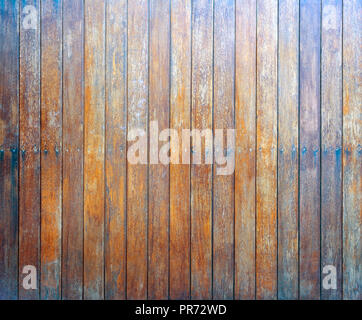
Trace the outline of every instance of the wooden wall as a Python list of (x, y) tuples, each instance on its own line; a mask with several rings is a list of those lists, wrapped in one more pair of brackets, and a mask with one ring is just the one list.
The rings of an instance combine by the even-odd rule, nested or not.
[[(0, 299), (362, 299), (361, 196), (361, 58), (362, 4), (361, 0), (93, 0), (0, 0)], [(132, 164), (127, 161), (129, 128), (139, 128), (149, 132), (152, 120), (158, 120), (159, 129), (174, 128), (180, 133), (183, 128), (205, 129), (236, 128), (235, 173), (225, 176), (217, 175), (214, 164), (155, 164), (149, 151), (147, 164)], [(37, 290), (25, 290), (22, 284), (26, 264), (37, 267)], [(337, 289), (325, 290), (323, 284), (323, 267), (334, 265), (337, 271)]]

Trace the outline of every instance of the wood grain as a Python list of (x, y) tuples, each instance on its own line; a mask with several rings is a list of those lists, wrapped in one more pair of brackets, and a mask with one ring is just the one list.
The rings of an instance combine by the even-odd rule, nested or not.
[(105, 299), (124, 299), (126, 292), (126, 165), (126, 158), (127, 98), (126, 94), (127, 68), (127, 1), (110, 0), (107, 4), (106, 21), (106, 121), (105, 180), (106, 195), (105, 256)]
[[(212, 164), (193, 164), (193, 158), (192, 156), (191, 175), (191, 299), (212, 299)], [(192, 2), (192, 120), (191, 124), (193, 129), (208, 129), (212, 128), (213, 84), (213, 0), (201, 0)], [(203, 145), (202, 151), (206, 148), (204, 140)], [(208, 149), (205, 152), (209, 153), (213, 151)]]
[[(336, 0), (133, 0), (16, 0), (0, 2), (0, 299), (88, 300), (93, 299), (300, 299), (361, 300), (361, 165), (360, 102), (361, 2)], [(235, 174), (220, 175), (220, 157), (235, 154)], [(24, 266), (36, 267), (36, 289), (24, 289)], [(231, 145), (225, 129), (236, 127), (235, 147)], [(336, 267), (336, 289), (328, 289), (325, 285), (334, 283), (330, 266)], [(222, 148), (216, 135), (224, 128)], [(156, 123), (159, 129), (153, 137), (151, 129)]]
[[(169, 194), (170, 190), (169, 181), (169, 165), (164, 164), (153, 164), (151, 155), (153, 150), (150, 144), (149, 187), (149, 218), (148, 241), (148, 299), (168, 299), (169, 267)], [(149, 64), (149, 127), (151, 127), (151, 121), (157, 121), (159, 133), (169, 128), (169, 96), (170, 54), (170, 1), (151, 0), (150, 3)], [(156, 155), (157, 163), (160, 161), (157, 148)], [(160, 148), (169, 142), (159, 144)]]
[(304, 0), (300, 2), (300, 159), (300, 222), (300, 257), (299, 261), (300, 279), (300, 299), (319, 299), (320, 295), (320, 25), (321, 1), (312, 1)]
[(361, 236), (362, 215), (361, 182), (362, 163), (361, 158), (361, 65), (361, 19), (362, 5), (359, 0), (343, 1), (343, 299), (354, 300), (361, 300), (362, 296), (362, 271), (361, 263), (362, 259)]
[[(132, 164), (128, 162), (127, 169), (127, 299), (147, 299), (147, 258), (148, 254), (147, 250), (148, 202), (148, 166), (145, 164)], [(149, 29), (148, 22), (148, 1), (144, 0), (137, 0), (128, 2), (128, 95), (128, 133), (133, 129), (140, 129), (144, 130), (147, 137), (148, 131), (148, 33)]]
[[(40, 234), (40, 7), (39, 0), (29, 1), (22, 0), (20, 4), (21, 15), (20, 36), (20, 146), (20, 158), (19, 181), (20, 188), (19, 193), (19, 298), (24, 300), (33, 299), (39, 299), (40, 295), (39, 285), (40, 287)], [(28, 265), (34, 266), (37, 270), (36, 289), (28, 290), (24, 289), (23, 284), (23, 278), (27, 275), (22, 273), (23, 268)], [(24, 18), (30, 13), (24, 9), (27, 4), (33, 6), (34, 17), (36, 17), (36, 22), (30, 24), (36, 28), (24, 28)]]
[(223, 299), (233, 299), (234, 295), (234, 173), (223, 175), (218, 174), (219, 168), (227, 165), (221, 165), (217, 164), (217, 152), (223, 155), (234, 153), (234, 150), (229, 150), (229, 146), (226, 143), (226, 129), (234, 129), (234, 101), (235, 47), (235, 5), (234, 0), (223, 0), (215, 2), (214, 15), (214, 119), (213, 125), (214, 129), (224, 129), (223, 139), (224, 141), (222, 145), (214, 140), (214, 160), (213, 173), (214, 177), (213, 190), (213, 298), (218, 300)]
[(0, 255), (2, 258), (0, 265), (0, 300), (12, 300), (17, 299), (18, 295), (18, 210), (19, 202), (18, 195), (19, 145), (19, 29), (19, 1), (8, 2), (3, 0), (0, 5), (1, 18), (0, 21), (0, 75), (0, 213)]
[(61, 263), (62, 187), (62, 2), (57, 0), (42, 1), (41, 12), (41, 123), (41, 239), (41, 293), (41, 299), (48, 300), (59, 300), (61, 296)]
[(248, 0), (236, 0), (235, 62), (235, 126), (236, 131), (235, 176), (235, 299), (255, 299), (255, 191), (256, 165), (255, 150), (256, 142), (255, 138), (256, 128), (256, 35), (256, 1)]
[[(188, 163), (182, 163), (182, 150), (179, 149), (178, 158), (179, 164), (170, 163), (170, 280), (170, 299), (190, 299), (190, 232), (191, 228), (190, 221), (190, 154), (188, 154)], [(171, 0), (171, 63), (170, 112), (170, 127), (177, 130), (179, 139), (182, 134), (182, 129), (186, 129), (190, 128), (191, 110), (191, 0)], [(171, 148), (171, 153), (176, 152)]]
[(69, 300), (82, 299), (83, 295), (83, 192), (83, 169), (84, 103), (84, 77), (83, 64), (84, 54), (83, 50), (84, 40), (84, 25), (83, 21), (84, 13), (83, 0), (63, 0), (63, 112), (62, 116), (63, 122), (62, 138), (63, 142), (63, 183), (62, 214), (62, 299)]
[(337, 289), (325, 289), (323, 285), (321, 287), (321, 299), (341, 299), (342, 295), (342, 217), (342, 110), (342, 1), (336, 0), (322, 1), (321, 60), (321, 258), (322, 278), (326, 276), (323, 272), (324, 267), (330, 265), (335, 266), (337, 273)]
[(85, 74), (84, 79), (85, 83), (84, 122), (84, 267), (84, 299), (104, 299), (104, 215), (105, 201), (104, 196), (105, 168), (104, 164), (105, 154), (105, 37), (105, 0), (98, 0), (96, 1), (86, 1), (84, 10), (85, 36), (84, 68)]
[(299, 1), (291, 0), (279, 1), (279, 31), (278, 36), (279, 40), (278, 61), (278, 299), (298, 299), (298, 198), (298, 146), (299, 72)]
[(256, 95), (257, 109), (256, 141), (257, 145), (256, 164), (256, 233), (256, 299), (276, 299), (277, 295), (277, 41), (278, 5), (277, 1), (262, 0), (257, 2), (257, 91)]

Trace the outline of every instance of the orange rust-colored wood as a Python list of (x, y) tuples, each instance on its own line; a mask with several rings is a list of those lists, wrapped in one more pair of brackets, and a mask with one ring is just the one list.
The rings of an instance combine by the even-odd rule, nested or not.
[(256, 212), (255, 207), (255, 195), (256, 163), (255, 152), (256, 142), (255, 138), (256, 128), (256, 47), (256, 1), (248, 0), (236, 0), (235, 61), (235, 134), (236, 138), (235, 145), (235, 299), (255, 299), (255, 216)]
[[(361, 299), (361, 199), (360, 68), (361, 1), (357, 0), (131, 0), (13, 0), (0, 3), (0, 299), (41, 299), (46, 300), (119, 299)], [(223, 145), (219, 146), (218, 129), (223, 129)], [(235, 142), (228, 134), (225, 129), (235, 129)]]
[[(178, 149), (178, 163), (170, 163), (170, 280), (170, 299), (190, 299), (190, 231), (191, 227), (190, 222), (190, 165), (182, 163), (182, 150)], [(191, 110), (191, 0), (171, 0), (171, 60), (170, 99), (170, 127), (177, 130), (179, 138), (181, 137), (183, 128), (190, 128)], [(188, 154), (188, 160), (190, 160), (190, 154)]]
[[(191, 294), (191, 299), (212, 299), (212, 164), (203, 164), (199, 165), (191, 164)], [(213, 77), (213, 1), (207, 0), (201, 0), (192, 2), (192, 106), (191, 125), (192, 129), (212, 129)], [(204, 140), (202, 144), (202, 150), (206, 153), (212, 153), (210, 146), (205, 146)], [(194, 157), (191, 154), (191, 163)]]
[[(130, 164), (128, 161), (127, 166), (127, 299), (147, 299), (147, 284), (148, 248), (147, 234), (148, 220), (148, 166), (145, 164)], [(128, 1), (128, 74), (127, 78), (128, 100), (128, 130), (137, 129), (143, 129), (147, 134), (148, 124), (148, 69), (149, 65), (148, 54), (148, 14), (149, 10), (148, 5), (148, 1), (142, 0)]]
[(40, 281), (41, 287), (41, 299), (59, 300), (61, 296), (61, 246), (62, 204), (62, 3), (57, 1), (42, 1), (41, 12), (41, 70), (47, 70), (41, 74), (41, 195), (41, 277)]
[[(19, 281), (19, 299), (40, 299), (40, 289), (39, 291), (40, 279), (40, 0), (27, 1), (27, 5), (32, 5), (34, 9), (32, 11), (37, 20), (32, 23), (31, 28), (25, 28), (22, 19), (20, 29), (20, 92), (19, 97), (20, 101), (19, 108), (20, 117), (19, 120), (20, 134), (19, 185), (22, 186), (19, 190)], [(26, 290), (23, 286), (22, 282), (25, 275), (27, 274), (23, 274), (24, 267), (29, 265), (34, 266), (37, 272), (36, 287), (38, 289)], [(20, 8), (21, 12), (30, 12), (25, 9), (25, 5), (21, 1)]]
[(63, 0), (63, 107), (62, 120), (63, 124), (62, 131), (63, 155), (62, 182), (63, 186), (62, 203), (62, 299), (77, 300), (82, 299), (83, 295), (83, 240), (84, 236), (83, 225), (83, 182), (84, 120), (84, 74), (83, 69), (84, 23), (83, 19), (84, 13), (83, 1)]
[(127, 1), (112, 0), (107, 2), (106, 15), (106, 108), (105, 128), (106, 132), (105, 143), (105, 199), (106, 203), (105, 220), (105, 299), (125, 299), (126, 293), (126, 167), (126, 149), (127, 109), (127, 15)]
[(105, 200), (104, 193), (105, 167), (104, 163), (105, 155), (105, 19), (106, 1), (102, 0), (85, 2), (84, 13), (85, 32), (84, 41), (84, 267), (84, 299), (104, 299), (104, 236)]
[(277, 293), (277, 43), (278, 9), (276, 1), (257, 1), (257, 78), (256, 105), (257, 114), (256, 129), (256, 299), (277, 299)]
[[(234, 153), (234, 147), (230, 148), (225, 142), (221, 145), (216, 145), (214, 139), (213, 196), (213, 299), (233, 299), (234, 295), (234, 174), (219, 175), (217, 170), (226, 165), (220, 165), (216, 163), (217, 159), (217, 153), (220, 152), (223, 156)], [(235, 72), (234, 68), (235, 46), (235, 6), (233, 0), (224, 0), (215, 2), (214, 15), (214, 105), (214, 121), (213, 125), (214, 129), (223, 129), (223, 140), (226, 141), (227, 129), (234, 128), (234, 80)]]
[[(155, 164), (153, 162), (152, 150), (150, 146), (149, 185), (149, 207), (148, 252), (148, 299), (167, 299), (169, 292), (169, 196), (170, 189), (169, 184), (169, 165), (160, 163), (159, 154), (155, 155), (157, 160)], [(169, 97), (170, 53), (170, 1), (165, 1), (151, 0), (150, 3), (149, 60), (149, 129), (153, 121), (157, 121), (159, 132), (169, 128)], [(158, 141), (160, 149), (165, 144), (170, 143)]]
[(299, 79), (299, 64), (298, 60), (299, 44), (299, 6), (297, 0), (279, 1), (279, 31), (278, 35), (279, 39), (278, 62), (278, 299), (297, 299), (299, 294), (298, 289), (298, 180), (298, 149), (299, 145), (298, 141)]

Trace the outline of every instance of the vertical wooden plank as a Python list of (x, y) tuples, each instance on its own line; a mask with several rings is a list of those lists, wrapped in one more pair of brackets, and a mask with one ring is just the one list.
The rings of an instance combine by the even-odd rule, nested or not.
[[(168, 299), (169, 266), (169, 165), (161, 164), (153, 164), (153, 157), (150, 157), (149, 176), (149, 219), (148, 242), (148, 299)], [(150, 0), (150, 9), (149, 80), (149, 127), (151, 128), (151, 121), (157, 121), (159, 132), (169, 128), (169, 89), (170, 59), (170, 2), (165, 0)], [(158, 150), (156, 150), (156, 163), (160, 162), (158, 155)], [(150, 154), (153, 154), (152, 143), (150, 146)]]
[(18, 268), (18, 173), (19, 137), (19, 109), (18, 109), (19, 97), (19, 1), (8, 2), (3, 0), (0, 5), (0, 63), (1, 67), (0, 72), (0, 213), (0, 255), (2, 258), (0, 265), (0, 300), (10, 300), (17, 299), (18, 295), (18, 276), (17, 272)]
[(299, 90), (299, 0), (283, 0), (279, 2), (279, 22), (278, 81), (278, 299), (298, 299), (298, 136)]
[(342, 218), (342, 151), (341, 153), (342, 145), (342, 0), (325, 0), (322, 2), (321, 69), (321, 198), (321, 263), (322, 273), (321, 277), (324, 277), (323, 272), (324, 267), (330, 265), (334, 266), (337, 271), (337, 288), (326, 290), (322, 285), (321, 290), (321, 299), (341, 299), (342, 295)]
[(250, 0), (236, 0), (236, 25), (235, 78), (235, 115), (236, 137), (235, 172), (235, 299), (255, 299), (255, 175), (256, 165), (255, 161), (256, 129), (255, 125), (256, 109), (256, 1)]
[(82, 299), (83, 293), (83, 140), (84, 92), (83, 81), (84, 77), (83, 66), (84, 25), (83, 21), (84, 15), (83, 0), (63, 0), (63, 122), (63, 177), (62, 240), (62, 299)]
[[(20, 41), (20, 144), (19, 203), (19, 299), (39, 299), (40, 261), (40, 13), (40, 7), (39, 0), (22, 0), (20, 7), (21, 12)], [(34, 266), (37, 271), (37, 289), (25, 290), (22, 285), (23, 276), (23, 268), (28, 265)]]
[(278, 12), (278, 2), (273, 0), (259, 0), (257, 3), (257, 166), (256, 189), (256, 208), (257, 212), (256, 231), (256, 295), (257, 299), (275, 299), (277, 296), (277, 34)]
[(126, 173), (126, 140), (127, 112), (126, 108), (127, 42), (127, 1), (109, 0), (107, 4), (106, 39), (106, 161), (105, 167), (106, 173), (106, 226), (105, 249), (105, 299), (125, 299), (126, 280), (126, 261)]
[[(234, 60), (235, 46), (235, 0), (222, 0), (215, 2), (214, 14), (214, 123), (213, 125), (214, 129), (225, 129), (223, 146), (215, 145), (215, 153), (220, 152), (224, 154), (234, 152), (234, 150), (228, 150), (228, 146), (225, 141), (226, 129), (234, 129), (234, 68), (235, 64)], [(234, 173), (223, 175), (218, 174), (218, 164), (214, 164), (213, 205), (214, 210), (213, 221), (214, 226), (213, 239), (213, 295), (214, 299), (233, 299), (234, 293)]]
[(62, 204), (62, 3), (58, 0), (42, 0), (41, 13), (41, 125), (41, 237), (41, 299), (52, 300), (61, 299), (61, 226)]
[[(180, 149), (178, 155), (180, 164), (171, 164), (170, 167), (170, 299), (190, 299), (190, 188), (190, 164), (181, 164), (182, 160), (182, 153)], [(182, 129), (186, 129), (190, 128), (191, 85), (191, 0), (171, 0), (171, 73), (170, 104), (170, 127), (177, 130), (179, 138), (182, 134)]]
[[(127, 170), (127, 299), (146, 299), (147, 295), (147, 228), (148, 196), (147, 192), (148, 188), (148, 168), (146, 164), (132, 164), (128, 161)], [(144, 130), (147, 138), (148, 130), (148, 10), (148, 0), (128, 1), (128, 103), (128, 141), (131, 137), (129, 135), (130, 130), (139, 129)]]
[[(212, 299), (212, 294), (212, 185), (212, 165), (208, 164), (192, 164), (191, 167), (191, 299)], [(213, 0), (201, 0), (192, 2), (192, 124), (192, 129), (212, 129), (213, 80)], [(205, 153), (213, 152), (211, 150), (206, 150)]]
[(320, 38), (321, 2), (313, 0), (302, 0), (300, 3), (300, 210), (300, 258), (299, 262), (300, 270), (300, 299), (318, 299), (320, 296)]
[(105, 0), (98, 0), (96, 1), (85, 1), (85, 51), (84, 55), (85, 83), (84, 145), (84, 299), (102, 299), (104, 296), (104, 160), (105, 138)]
[(362, 259), (361, 236), (362, 215), (361, 182), (362, 163), (361, 158), (361, 75), (361, 38), (362, 20), (361, 22), (362, 5), (361, 1), (355, 0), (343, 2), (343, 298), (348, 299), (361, 300), (362, 296), (362, 268), (361, 263)]

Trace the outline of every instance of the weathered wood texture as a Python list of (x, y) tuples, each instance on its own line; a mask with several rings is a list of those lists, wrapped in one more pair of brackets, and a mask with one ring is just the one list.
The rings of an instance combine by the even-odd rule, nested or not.
[(256, 198), (256, 299), (275, 299), (277, 295), (277, 48), (278, 26), (278, 1), (257, 1), (257, 63), (256, 116)]
[(321, 1), (312, 1), (304, 0), (300, 2), (300, 120), (300, 151), (300, 194), (299, 205), (300, 241), (299, 261), (300, 279), (300, 299), (318, 299), (320, 295), (320, 179), (320, 40)]
[[(148, 259), (148, 299), (167, 299), (169, 292), (169, 215), (169, 194), (170, 190), (169, 181), (169, 164), (158, 163), (163, 160), (159, 157), (159, 149), (151, 146), (158, 145), (159, 136), (162, 131), (169, 128), (169, 106), (170, 98), (169, 89), (170, 83), (169, 79), (170, 71), (170, 0), (165, 0), (161, 1), (157, 0), (150, 0), (149, 50), (149, 112), (150, 146), (149, 151), (150, 155), (149, 176), (149, 200)], [(166, 135), (162, 137), (162, 141), (169, 141), (169, 137)], [(153, 124), (157, 124), (157, 131), (153, 129)], [(153, 138), (158, 142), (153, 144)]]
[[(233, 299), (234, 293), (234, 174), (218, 175), (219, 165), (218, 157), (222, 157), (227, 153), (235, 152), (232, 150), (228, 150), (228, 145), (224, 144), (226, 133), (223, 131), (223, 143), (214, 140), (214, 167), (213, 173), (214, 177), (213, 190), (213, 295), (214, 299)], [(234, 69), (235, 43), (235, 4), (233, 0), (223, 0), (215, 2), (214, 15), (214, 121), (213, 125), (214, 129), (229, 129), (234, 128), (234, 79), (235, 73)]]
[[(199, 165), (191, 164), (191, 299), (212, 299), (212, 185), (212, 164), (203, 164)], [(213, 1), (209, 0), (192, 1), (192, 101), (191, 128), (200, 130), (207, 129), (211, 129), (213, 124), (213, 116), (212, 112), (213, 100)], [(206, 154), (213, 154), (212, 145), (206, 143), (203, 138), (201, 150)], [(193, 163), (194, 153), (191, 156), (191, 163)]]
[[(0, 299), (354, 299), (361, 300), (361, 222), (361, 22), (362, 5), (360, 0), (94, 0), (0, 0)], [(26, 266), (36, 267), (36, 280), (32, 275)], [(226, 129), (235, 129), (235, 141), (232, 134)], [(27, 289), (25, 285), (34, 284), (35, 288)]]
[(41, 72), (41, 194), (41, 277), (40, 281), (41, 287), (41, 298), (55, 300), (61, 299), (61, 243), (62, 189), (62, 2), (57, 0), (42, 1), (41, 12), (41, 70), (48, 72)]
[[(20, 23), (20, 80), (19, 107), (20, 117), (19, 126), (20, 131), (19, 192), (19, 299), (40, 299), (40, 192), (40, 102), (40, 0), (28, 1), (23, 0), (20, 4), (20, 16), (22, 19)], [(36, 289), (27, 290), (23, 287), (24, 267), (30, 265), (36, 267)]]
[(84, 267), (84, 299), (104, 299), (104, 221), (105, 197), (104, 193), (105, 167), (104, 163), (105, 157), (105, 18), (106, 0), (97, 0), (95, 1), (85, 1), (84, 16), (85, 31), (84, 36)]
[(105, 216), (105, 299), (124, 299), (126, 292), (126, 167), (126, 148), (127, 108), (127, 30), (127, 1), (112, 0), (107, 2), (106, 17), (106, 119), (105, 174), (106, 209)]
[(63, 122), (63, 134), (62, 138), (63, 146), (63, 165), (62, 180), (63, 184), (62, 205), (62, 299), (82, 299), (83, 295), (83, 241), (84, 237), (83, 228), (83, 164), (84, 142), (83, 138), (84, 130), (84, 74), (83, 70), (84, 46), (84, 13), (83, 0), (63, 0), (63, 112), (62, 116)]
[(299, 93), (299, 65), (298, 61), (299, 43), (299, 1), (295, 0), (287, 0), (283, 1), (279, 1), (279, 31), (278, 35), (279, 39), (278, 52), (278, 299), (298, 299), (298, 150), (298, 115), (299, 105), (298, 101)]
[[(190, 153), (186, 154), (189, 161), (186, 164), (182, 163), (182, 149), (178, 149), (177, 154), (172, 147), (171, 153), (178, 157), (177, 163), (170, 163), (170, 280), (170, 299), (190, 299), (190, 232), (191, 228), (190, 221)], [(182, 128), (190, 128), (191, 104), (191, 31), (191, 0), (171, 0), (171, 54), (170, 105), (170, 128), (177, 130), (179, 137), (182, 137)]]
[(236, 134), (235, 157), (235, 275), (235, 299), (255, 299), (255, 294), (255, 205), (256, 160), (255, 155), (256, 140), (255, 138), (256, 128), (256, 17), (256, 1), (250, 0), (236, 0), (235, 61), (235, 124)]
[(361, 175), (362, 170), (361, 151), (361, 55), (362, 4), (360, 0), (343, 1), (343, 298), (346, 299), (362, 300), (362, 267), (361, 226), (362, 222)]
[(322, 272), (321, 276), (323, 279), (323, 267), (330, 265), (336, 266), (337, 272), (337, 286), (336, 290), (325, 290), (322, 284), (321, 298), (326, 299), (341, 299), (342, 295), (342, 217), (342, 126), (342, 1), (339, 0), (322, 1), (321, 58), (321, 264)]
[[(147, 160), (146, 163), (131, 164), (127, 162), (127, 298), (132, 299), (146, 299), (147, 295), (148, 241), (148, 171)], [(128, 140), (134, 140), (134, 137), (129, 136), (130, 130), (140, 129), (145, 131), (148, 135), (148, 82), (149, 54), (148, 50), (149, 46), (148, 42), (149, 28), (149, 14), (148, 1), (144, 0), (128, 1), (128, 59), (127, 63), (128, 117)], [(143, 148), (141, 152), (146, 153), (144, 157), (148, 158), (147, 150)]]
[(1, 259), (0, 268), (0, 300), (10, 300), (17, 299), (18, 295), (18, 276), (17, 272), (18, 268), (18, 213), (19, 199), (18, 195), (19, 147), (19, 0), (12, 3), (3, 0), (0, 5), (1, 14), (0, 21), (0, 135), (0, 255)]

